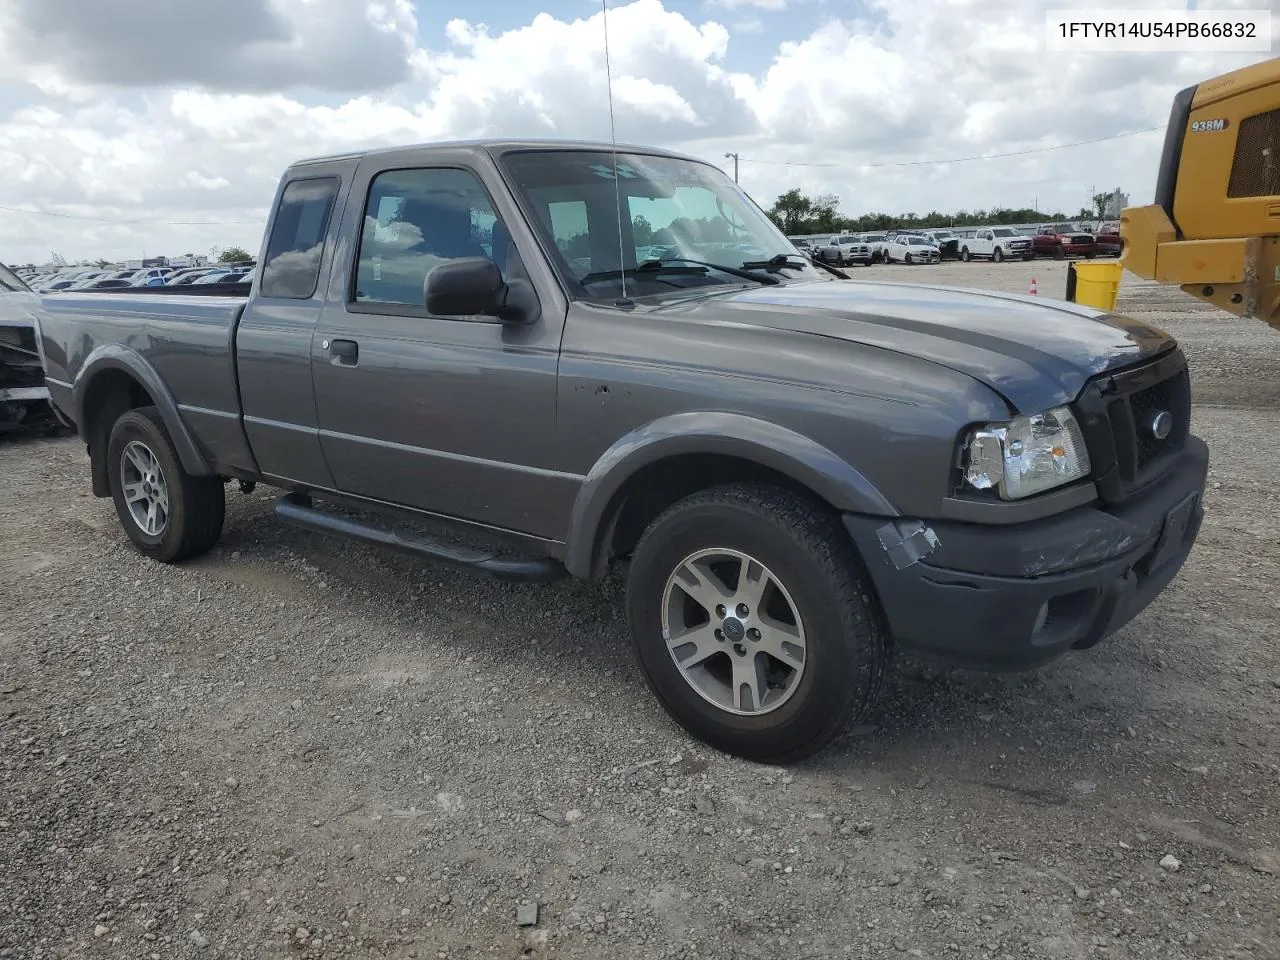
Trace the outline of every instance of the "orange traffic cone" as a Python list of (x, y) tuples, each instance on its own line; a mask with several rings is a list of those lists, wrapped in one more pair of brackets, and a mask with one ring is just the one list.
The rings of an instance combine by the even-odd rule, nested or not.
[(1028, 294), (1034, 296), (1038, 295), (1037, 286), (1036, 280), (1034, 276), (1030, 279), (1030, 285), (1029, 289)]

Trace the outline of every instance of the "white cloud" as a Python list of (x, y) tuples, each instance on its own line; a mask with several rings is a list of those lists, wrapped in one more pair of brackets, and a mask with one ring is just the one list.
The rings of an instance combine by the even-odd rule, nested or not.
[(784, 10), (787, 6), (788, 0), (707, 0), (708, 6), (729, 9), (753, 8), (773, 11)]
[[(0, 211), (0, 261), (45, 260), (53, 249), (70, 258), (189, 252), (232, 243), (256, 249), (278, 175), (292, 159), (359, 147), (489, 135), (609, 138), (602, 20), (598, 12), (571, 20), (537, 12), (523, 27), (502, 32), (458, 18), (436, 37), (419, 37), (408, 0), (227, 0), (274, 16), (274, 27), (240, 28), (223, 45), (174, 35), (166, 52), (108, 32), (96, 39), (85, 24), (54, 24), (50, 35), (18, 51), (11, 31), (0, 40), (0, 204), (64, 214), (63, 218)], [(740, 152), (742, 184), (764, 205), (789, 187), (839, 195), (847, 213), (1031, 204), (1075, 210), (1095, 188), (1123, 186), (1139, 203), (1152, 187), (1160, 142), (1159, 133), (1047, 153), (968, 163), (890, 166), (885, 163), (1011, 152), (1163, 125), (1176, 90), (1261, 56), (1044, 54), (1043, 13), (1055, 0), (993, 8), (987, 0), (930, 4), (928, 17), (898, 0), (869, 0), (856, 16), (838, 20), (836, 5), (809, 5), (829, 16), (813, 30), (778, 40), (770, 59), (745, 72), (726, 68), (732, 33), (711, 11), (703, 18), (675, 12), (658, 0), (636, 0), (609, 9), (613, 90), (619, 140), (671, 146), (722, 163), (725, 151)], [(5, 23), (27, 29), (68, 0), (10, 0)], [(321, 95), (317, 65), (333, 66)], [(823, 162), (831, 166), (789, 166), (765, 161)], [(122, 63), (126, 51), (146, 62)]]

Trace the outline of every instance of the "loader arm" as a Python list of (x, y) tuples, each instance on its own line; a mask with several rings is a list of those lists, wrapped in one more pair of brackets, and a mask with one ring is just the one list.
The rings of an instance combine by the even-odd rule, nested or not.
[(1261, 319), (1280, 330), (1280, 57), (1217, 77), (1181, 91), (1174, 99), (1161, 158), (1154, 205), (1125, 209), (1120, 216), (1124, 267), (1140, 277), (1180, 286), (1183, 291), (1238, 316)]

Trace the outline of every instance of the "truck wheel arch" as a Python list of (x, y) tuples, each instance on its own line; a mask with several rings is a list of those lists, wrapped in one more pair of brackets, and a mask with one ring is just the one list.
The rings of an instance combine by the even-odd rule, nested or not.
[[(625, 541), (642, 533), (646, 522), (681, 497), (719, 483), (753, 479), (771, 481), (823, 501), (837, 510), (892, 517), (900, 515), (890, 501), (853, 466), (810, 438), (783, 427), (738, 413), (680, 413), (643, 425), (615, 442), (596, 462), (587, 475), (573, 505), (565, 551), (565, 566), (573, 576), (592, 577), (602, 574), (618, 536)], [(644, 508), (628, 516), (628, 506), (639, 491), (647, 492)], [(677, 478), (688, 481), (670, 486), (648, 481)], [(626, 530), (626, 522), (636, 522), (638, 516), (641, 530)]]
[(194, 440), (181, 417), (174, 399), (157, 372), (136, 351), (118, 344), (107, 344), (95, 350), (82, 365), (73, 385), (73, 400), (76, 424), (90, 454), (94, 494), (98, 496), (110, 496), (106, 473), (106, 440), (116, 419), (126, 411), (142, 406), (155, 406), (179, 454), (183, 468), (193, 476), (210, 476), (214, 471)]

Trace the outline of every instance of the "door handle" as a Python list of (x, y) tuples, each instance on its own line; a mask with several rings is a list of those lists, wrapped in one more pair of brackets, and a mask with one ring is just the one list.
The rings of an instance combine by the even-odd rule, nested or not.
[(325, 342), (333, 362), (340, 365), (355, 366), (358, 362), (358, 343), (352, 340), (340, 339)]

